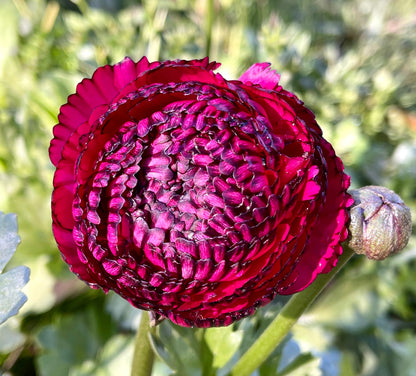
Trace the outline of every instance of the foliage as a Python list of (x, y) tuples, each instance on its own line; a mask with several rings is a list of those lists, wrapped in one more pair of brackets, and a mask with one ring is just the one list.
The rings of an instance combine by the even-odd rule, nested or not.
[(18, 266), (4, 273), (3, 272), (6, 265), (15, 252), (18, 244), (20, 240), (17, 234), (17, 226), (16, 217), (11, 214), (4, 214), (0, 211), (0, 325), (10, 317), (17, 314), (22, 305), (26, 302), (27, 298), (21, 290), (29, 280), (29, 269), (24, 266)]
[[(31, 270), (31, 280), (25, 291), (29, 299), (19, 313), (0, 326), (0, 370), (13, 375), (108, 375), (119, 374), (130, 361), (133, 332), (137, 326), (138, 312), (117, 297), (86, 289), (69, 271), (61, 259), (51, 234), (50, 197), (53, 170), (47, 152), (59, 107), (83, 77), (90, 75), (98, 65), (117, 62), (127, 54), (136, 60), (146, 53), (150, 59), (199, 58), (207, 55), (206, 42), (211, 34), (210, 57), (223, 63), (221, 70), (228, 77), (236, 77), (253, 62), (269, 61), (280, 74), (283, 86), (296, 93), (315, 112), (326, 137), (343, 160), (355, 186), (381, 184), (395, 190), (411, 208), (416, 219), (416, 104), (414, 96), (416, 86), (416, 38), (415, 5), (413, 0), (316, 0), (215, 0), (212, 28), (208, 26), (207, 1), (189, 0), (136, 1), (96, 0), (1, 0), (0, 6), (0, 204), (3, 211), (17, 213), (22, 244), (8, 266), (27, 265)], [(323, 296), (301, 320), (286, 341), (257, 372), (255, 376), (284, 375), (362, 376), (415, 375), (416, 291), (414, 280), (416, 269), (416, 240), (414, 236), (406, 250), (391, 259), (376, 263), (356, 257)], [(255, 316), (224, 329), (188, 330), (164, 322), (157, 330), (152, 341), (160, 356), (153, 374), (162, 376), (174, 373), (181, 375), (224, 375), (280, 308), (283, 297), (269, 306), (258, 310)]]

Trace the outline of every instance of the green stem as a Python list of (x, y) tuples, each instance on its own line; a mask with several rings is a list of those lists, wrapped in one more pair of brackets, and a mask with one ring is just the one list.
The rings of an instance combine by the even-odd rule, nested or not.
[(135, 341), (135, 346), (133, 356), (131, 376), (150, 376), (152, 372), (154, 357), (154, 353), (152, 348), (150, 344), (149, 335), (151, 331), (148, 312), (142, 311), (141, 320), (136, 336)]
[(213, 22), (214, 14), (214, 0), (207, 0), (206, 21), (206, 48), (205, 52), (206, 56), (210, 56), (211, 49), (212, 33)]
[(261, 365), (286, 336), (303, 313), (340, 269), (341, 269), (352, 256), (354, 252), (345, 246), (343, 253), (340, 257), (336, 266), (330, 273), (324, 274), (320, 274), (312, 284), (306, 289), (292, 296), (291, 298), (272, 322), (265, 330), (257, 340), (239, 360), (230, 372), (230, 376), (249, 376)]

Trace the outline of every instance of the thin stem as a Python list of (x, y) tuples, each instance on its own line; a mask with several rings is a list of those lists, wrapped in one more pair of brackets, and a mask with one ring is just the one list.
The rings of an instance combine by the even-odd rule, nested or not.
[(153, 366), (154, 358), (154, 353), (151, 347), (149, 338), (149, 334), (151, 330), (148, 312), (143, 311), (141, 316), (141, 320), (136, 336), (135, 341), (135, 345), (132, 364), (131, 376), (151, 376)]
[(281, 342), (286, 336), (303, 313), (340, 269), (341, 269), (352, 256), (355, 253), (346, 246), (338, 261), (337, 266), (329, 273), (319, 275), (313, 283), (306, 289), (292, 296), (291, 298), (272, 322), (257, 340), (239, 360), (230, 372), (230, 376), (248, 376), (258, 368)]
[(205, 52), (206, 56), (210, 56), (211, 49), (212, 33), (213, 22), (214, 12), (214, 0), (207, 0), (206, 19), (206, 48)]

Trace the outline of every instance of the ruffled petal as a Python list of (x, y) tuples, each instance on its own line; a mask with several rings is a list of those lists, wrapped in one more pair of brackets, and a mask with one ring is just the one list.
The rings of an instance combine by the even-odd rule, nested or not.
[(296, 267), (296, 280), (289, 288), (284, 291), (284, 294), (292, 294), (306, 288), (309, 284), (313, 282), (318, 274), (329, 272), (336, 264), (338, 258), (342, 252), (342, 248), (341, 243), (347, 238), (346, 223), (348, 220), (348, 208), (352, 205), (353, 201), (347, 191), (349, 184), (349, 177), (343, 173), (342, 165), (336, 156), (332, 147), (329, 143), (322, 139), (316, 141), (321, 144), (323, 152), (323, 160), (327, 165), (327, 169), (326, 173), (327, 179), (326, 198), (317, 220), (311, 230), (309, 239), (307, 241), (306, 246)]
[(240, 76), (239, 80), (245, 83), (252, 82), (250, 83), (260, 85), (263, 89), (274, 90), (279, 86), (280, 75), (274, 70), (270, 70), (270, 63), (257, 63), (252, 65), (249, 69)]
[(118, 101), (129, 93), (148, 85), (157, 84), (166, 84), (182, 82), (184, 83), (192, 81), (203, 82), (209, 84), (218, 84), (222, 86), (224, 81), (222, 77), (218, 74), (214, 74), (213, 72), (220, 64), (213, 62), (209, 62), (208, 58), (203, 58), (205, 59), (188, 61), (184, 60), (165, 61), (155, 66), (151, 65), (148, 71), (144, 74), (138, 75), (137, 79), (133, 81), (121, 90), (114, 101)]
[(123, 61), (113, 66), (108, 65), (98, 68), (94, 73), (91, 79), (85, 79), (77, 85), (76, 93), (68, 97), (68, 102), (61, 107), (58, 117), (59, 122), (53, 129), (54, 136), (49, 151), (51, 161), (56, 166), (61, 158), (63, 149), (65, 144), (70, 137), (83, 123), (88, 122), (91, 124), (107, 111), (109, 106), (122, 89), (141, 74), (151, 68), (155, 68), (159, 63), (149, 63), (145, 56), (139, 62), (135, 63), (127, 56)]

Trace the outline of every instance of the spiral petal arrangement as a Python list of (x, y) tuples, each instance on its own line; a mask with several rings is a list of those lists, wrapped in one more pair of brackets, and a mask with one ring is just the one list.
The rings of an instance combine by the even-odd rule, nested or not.
[(61, 108), (50, 149), (50, 158), (56, 168), (52, 201), (53, 231), (62, 256), (76, 275), (92, 287), (113, 290), (136, 307), (154, 312), (180, 325), (203, 327), (227, 325), (254, 312), (256, 308), (270, 302), (276, 294), (292, 294), (307, 287), (319, 273), (330, 272), (342, 251), (340, 243), (347, 238), (348, 207), (353, 203), (347, 192), (349, 179), (332, 147), (323, 137), (313, 115), (296, 96), (279, 86), (279, 75), (267, 63), (255, 64), (237, 80), (228, 81), (213, 71), (220, 65), (207, 60), (149, 62), (145, 57), (136, 63), (128, 58), (116, 65), (98, 68), (91, 79), (84, 79)]

